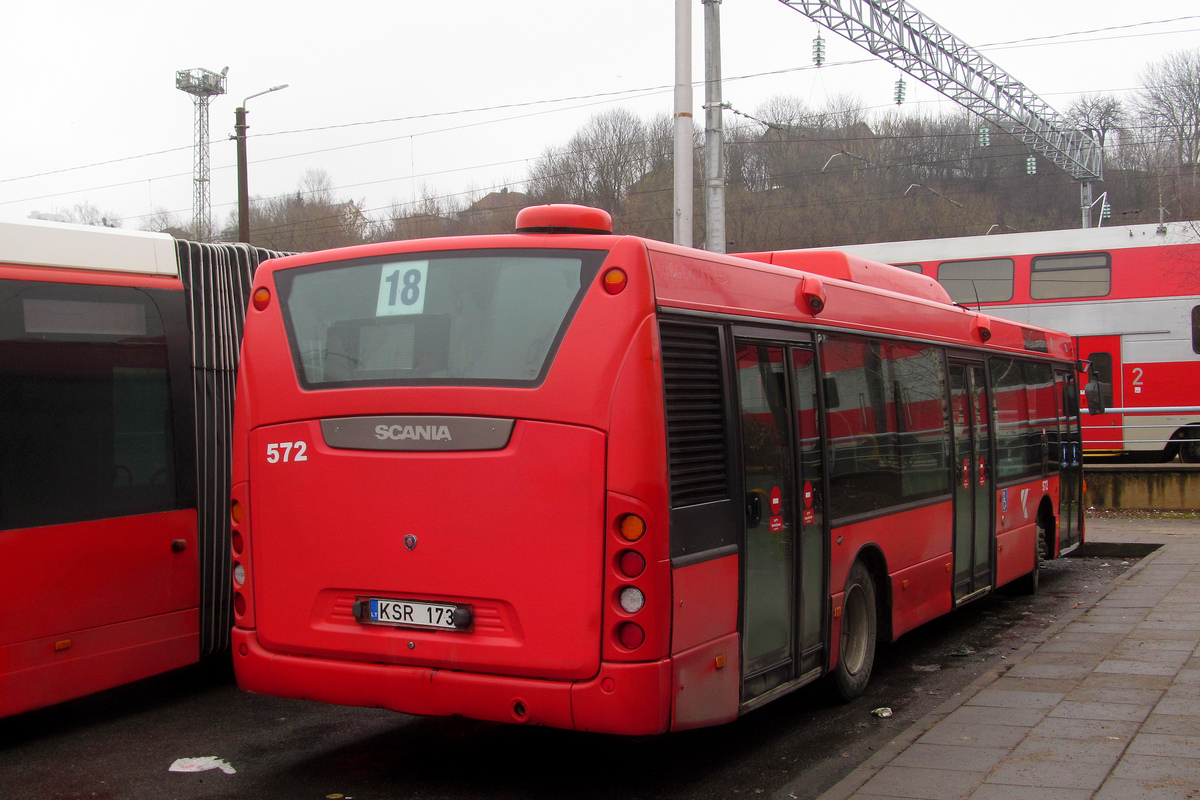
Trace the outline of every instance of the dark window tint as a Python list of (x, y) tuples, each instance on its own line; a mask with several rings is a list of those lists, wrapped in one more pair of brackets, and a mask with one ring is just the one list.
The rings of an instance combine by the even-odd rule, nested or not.
[(830, 515), (836, 520), (945, 494), (949, 491), (947, 464), (949, 441), (944, 395), (944, 370), (940, 351), (934, 348), (845, 337), (830, 337), (822, 345), (822, 367), (825, 377), (831, 484)]
[(1058, 439), (1058, 413), (1052, 369), (1048, 364), (993, 357), (989, 362), (993, 402), (993, 416), (996, 428), (997, 479), (1003, 481), (1039, 476), (1057, 466), (1052, 454)]
[(468, 250), (329, 263), (275, 273), (299, 378), (306, 388), (370, 385), (452, 383), (533, 383), (542, 380), (565, 329), (605, 255), (602, 251), (539, 250)]
[(1094, 382), (1100, 384), (1101, 402), (1106, 409), (1114, 407), (1113, 398), (1113, 383), (1114, 371), (1112, 354), (1105, 352), (1096, 352), (1088, 355), (1089, 366), (1089, 382)]
[(1113, 379), (1113, 363), (1112, 354), (1105, 352), (1096, 352), (1088, 355), (1088, 360), (1090, 364), (1089, 373), (1092, 380), (1101, 382), (1111, 384)]
[(1058, 407), (1053, 371), (1050, 364), (1038, 362), (1025, 362), (1024, 369), (1030, 414), (1030, 437), (1027, 443), (1029, 460), (1032, 468), (1043, 473), (1057, 471), (1058, 467), (1059, 440)]
[(1009, 301), (1013, 298), (1014, 263), (1012, 259), (999, 258), (966, 261), (946, 262), (939, 264), (937, 278), (955, 302), (966, 304)]
[(173, 428), (166, 339), (158, 310), (150, 297), (138, 289), (11, 281), (0, 282), (0, 528), (20, 528), (171, 510), (176, 504)]
[(1111, 259), (1107, 253), (1095, 253), (1034, 257), (1031, 262), (1030, 293), (1033, 299), (1051, 299), (1093, 297), (1108, 295), (1111, 287)]
[(899, 264), (893, 264), (893, 266), (913, 272), (918, 273), (922, 273), (922, 268), (920, 263), (901, 263)]
[(1200, 305), (1192, 308), (1191, 315), (1192, 345), (1194, 353), (1200, 354)]

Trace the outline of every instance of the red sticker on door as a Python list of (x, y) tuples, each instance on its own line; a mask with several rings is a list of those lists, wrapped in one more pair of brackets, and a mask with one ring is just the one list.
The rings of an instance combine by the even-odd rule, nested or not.
[(811, 482), (806, 481), (803, 486), (803, 501), (806, 509), (812, 509), (814, 497), (813, 492), (813, 488)]
[(772, 516), (769, 521), (769, 531), (775, 533), (783, 531), (784, 527), (784, 521), (783, 516)]
[(781, 514), (782, 507), (781, 490), (777, 487), (773, 487), (770, 494), (770, 500), (771, 514), (773, 517)]

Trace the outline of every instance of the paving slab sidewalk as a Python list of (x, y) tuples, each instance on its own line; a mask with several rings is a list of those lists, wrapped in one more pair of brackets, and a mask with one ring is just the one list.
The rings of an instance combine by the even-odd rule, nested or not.
[(818, 800), (1151, 800), (1187, 800), (1200, 797), (1200, 521), (1169, 519), (1092, 519), (1086, 521), (1089, 543), (1153, 543), (1163, 545), (1119, 577), (1099, 597), (1080, 606), (1012, 656), (1005, 667), (989, 673), (904, 732)]

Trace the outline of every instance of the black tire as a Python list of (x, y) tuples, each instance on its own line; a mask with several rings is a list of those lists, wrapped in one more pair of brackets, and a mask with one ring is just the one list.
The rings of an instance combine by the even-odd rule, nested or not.
[(857, 561), (848, 574), (844, 594), (839, 653), (839, 660), (833, 671), (834, 686), (843, 700), (853, 700), (862, 694), (868, 683), (873, 665), (877, 636), (877, 615), (876, 592), (873, 580), (861, 561)]
[(1016, 593), (1030, 595), (1035, 594), (1039, 588), (1040, 580), (1040, 570), (1047, 554), (1046, 541), (1046, 526), (1039, 518), (1036, 529), (1037, 540), (1036, 545), (1036, 558), (1033, 570), (1029, 573), (1013, 582), (1012, 587)]
[(1193, 434), (1179, 440), (1178, 448), (1179, 458), (1181, 463), (1191, 464), (1200, 463), (1200, 439), (1195, 438)]

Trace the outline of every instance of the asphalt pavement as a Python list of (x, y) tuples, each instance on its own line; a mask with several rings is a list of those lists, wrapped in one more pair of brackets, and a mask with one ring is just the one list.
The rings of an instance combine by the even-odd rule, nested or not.
[(1093, 554), (1119, 556), (1139, 544), (1161, 545), (1094, 597), (1088, 598), (995, 669), (903, 732), (881, 751), (821, 796), (820, 800), (1117, 800), (1186, 800), (1200, 797), (1200, 520), (1090, 518), (1086, 528), (1087, 547)]

